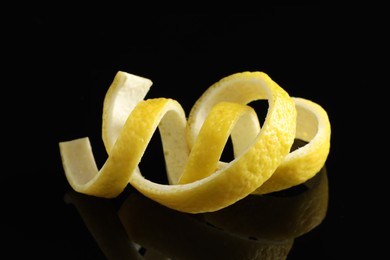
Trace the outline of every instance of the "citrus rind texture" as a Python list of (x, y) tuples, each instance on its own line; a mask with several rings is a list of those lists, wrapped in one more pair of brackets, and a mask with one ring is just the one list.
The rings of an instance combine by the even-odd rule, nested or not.
[[(99, 197), (113, 198), (121, 194), (127, 185), (131, 185), (147, 197), (163, 205), (176, 210), (191, 213), (213, 212), (226, 207), (251, 194), (264, 194), (289, 188), (302, 183), (313, 177), (325, 164), (330, 148), (330, 125), (327, 113), (320, 105), (303, 98), (292, 97), (264, 72), (242, 72), (233, 74), (222, 79), (211, 86), (196, 100), (187, 118), (184, 110), (178, 101), (168, 98), (145, 98), (152, 84), (152, 80), (121, 71), (118, 71), (106, 94), (103, 107), (102, 126), (102, 137), (108, 156), (100, 170), (96, 164), (89, 138), (85, 137), (59, 143), (60, 152), (66, 178), (73, 189), (78, 192)], [(156, 169), (155, 176), (166, 171), (168, 183), (164, 184), (153, 182), (143, 176), (139, 165), (153, 135), (158, 130), (160, 134), (164, 154), (155, 156), (164, 156), (166, 169)], [(255, 109), (248, 104), (257, 100), (267, 100), (268, 110), (261, 126)], [(234, 157), (230, 162), (221, 161), (221, 156), (230, 137), (232, 142)], [(291, 149), (295, 139), (300, 139), (308, 143), (293, 152)]]

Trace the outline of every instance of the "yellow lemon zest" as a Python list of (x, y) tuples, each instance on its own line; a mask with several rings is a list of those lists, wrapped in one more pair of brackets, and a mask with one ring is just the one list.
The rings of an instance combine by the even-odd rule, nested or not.
[[(96, 164), (88, 137), (65, 141), (59, 143), (63, 166), (68, 182), (75, 191), (95, 196), (110, 198), (118, 196), (125, 188), (129, 184), (148, 197), (166, 206), (176, 210), (191, 213), (211, 212), (226, 207), (251, 194), (262, 194), (284, 189), (304, 182), (315, 175), (325, 163), (330, 148), (330, 124), (325, 110), (314, 102), (300, 98), (293, 98), (264, 72), (242, 72), (225, 77), (206, 90), (193, 106), (187, 120), (184, 110), (177, 101), (169, 98), (158, 98), (144, 99), (152, 84), (149, 79), (119, 71), (108, 90), (104, 101), (102, 127), (102, 138), (109, 157), (99, 170)], [(144, 178), (139, 167), (140, 162), (156, 129), (160, 132), (169, 184), (159, 184)], [(268, 100), (268, 110), (264, 122), (261, 127), (255, 111), (247, 103), (259, 99)], [(219, 159), (230, 135), (231, 136), (235, 158), (229, 162), (223, 162)], [(295, 138), (306, 140), (308, 144), (295, 151), (290, 151)]]

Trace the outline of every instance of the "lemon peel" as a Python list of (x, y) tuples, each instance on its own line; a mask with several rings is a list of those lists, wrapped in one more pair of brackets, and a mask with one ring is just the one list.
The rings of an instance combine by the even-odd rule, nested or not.
[[(90, 143), (87, 137), (59, 143), (64, 171), (70, 185), (75, 191), (96, 196), (110, 198), (118, 196), (129, 183), (146, 196), (170, 208), (190, 213), (195, 213), (215, 211), (230, 205), (252, 193), (266, 193), (301, 183), (315, 174), (317, 169), (324, 164), (328, 153), (330, 125), (325, 111), (315, 103), (292, 97), (266, 74), (262, 72), (241, 72), (224, 78), (209, 88), (197, 101), (191, 110), (187, 120), (182, 107), (177, 101), (167, 98), (144, 99), (152, 82), (145, 78), (119, 71), (116, 75), (105, 97), (103, 111), (102, 137), (108, 157), (101, 169), (97, 168)], [(144, 178), (138, 166), (153, 134), (158, 128), (160, 132), (169, 184), (158, 184)], [(269, 105), (266, 118), (261, 129), (255, 111), (247, 105), (251, 100), (266, 99)], [(235, 158), (230, 162), (219, 161), (220, 155), (229, 135), (231, 134)], [(295, 153), (289, 151), (296, 136), (309, 141), (305, 148)], [(300, 167), (296, 164), (308, 164)]]
[(230, 206), (215, 212), (204, 213), (203, 216), (206, 221), (214, 226), (224, 230), (247, 237), (258, 237), (278, 241), (297, 238), (311, 231), (321, 224), (325, 218), (328, 209), (329, 195), (328, 179), (325, 165), (314, 177), (303, 183), (299, 193), (290, 194), (287, 196), (272, 196), (274, 195), (262, 196), (251, 195)]
[(270, 178), (253, 193), (256, 194), (263, 194), (283, 190), (301, 184), (315, 176), (323, 167), (327, 159), (330, 149), (331, 127), (327, 112), (318, 104), (306, 99), (294, 97), (297, 111), (297, 122), (296, 139), (307, 142), (307, 144), (289, 153)]

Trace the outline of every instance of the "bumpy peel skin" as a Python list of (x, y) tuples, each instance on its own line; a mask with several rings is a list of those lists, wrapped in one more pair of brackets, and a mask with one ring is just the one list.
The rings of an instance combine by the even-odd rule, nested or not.
[[(292, 97), (266, 74), (262, 72), (245, 72), (233, 74), (222, 79), (207, 89), (195, 103), (187, 117), (179, 102), (169, 98), (145, 98), (153, 82), (145, 78), (119, 71), (108, 90), (104, 102), (102, 124), (102, 137), (108, 156), (107, 160), (101, 168), (97, 168), (88, 137), (59, 143), (63, 166), (68, 182), (75, 191), (99, 197), (113, 198), (119, 195), (129, 183), (146, 196), (166, 206), (176, 210), (191, 213), (211, 212), (224, 208), (251, 194), (263, 194), (288, 188), (303, 183), (315, 175), (325, 163), (330, 147), (330, 123), (326, 112), (320, 105), (305, 99)], [(158, 184), (144, 178), (138, 166), (153, 135), (157, 128), (160, 132), (169, 184)], [(264, 123), (261, 127), (255, 111), (248, 102), (262, 99), (268, 101), (268, 109)], [(221, 154), (229, 137), (231, 137), (235, 158), (229, 162), (220, 161)], [(295, 139), (307, 141), (306, 145), (294, 151), (289, 151)], [(165, 171), (157, 169), (156, 175)]]

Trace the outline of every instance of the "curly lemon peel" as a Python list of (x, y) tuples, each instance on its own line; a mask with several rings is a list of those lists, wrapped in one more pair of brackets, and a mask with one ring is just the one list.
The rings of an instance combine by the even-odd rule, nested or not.
[(283, 190), (301, 184), (315, 176), (321, 169), (324, 165), (330, 150), (331, 127), (327, 112), (319, 105), (309, 100), (301, 98), (293, 98), (295, 102), (297, 111), (297, 122), (296, 139), (307, 142), (307, 144), (289, 153), (270, 178), (253, 193), (256, 194), (263, 194)]
[(106, 93), (103, 105), (102, 138), (107, 152), (109, 153), (120, 133), (130, 113), (139, 102), (145, 98), (152, 85), (152, 81), (149, 79), (135, 75), (126, 73), (118, 72), (108, 90)]
[[(311, 109), (314, 103), (292, 98), (263, 72), (250, 72), (236, 73), (221, 80), (208, 89), (194, 105), (187, 120), (184, 111), (177, 101), (167, 98), (143, 99), (151, 85), (151, 80), (119, 71), (109, 89), (104, 102), (102, 136), (108, 155), (107, 161), (100, 170), (96, 167), (88, 137), (60, 143), (60, 149), (65, 173), (70, 185), (76, 191), (91, 195), (110, 198), (118, 196), (129, 183), (146, 196), (166, 206), (183, 212), (196, 213), (214, 211), (230, 205), (251, 193), (261, 193), (274, 191), (282, 187), (301, 183), (314, 174), (319, 164), (324, 163), (329, 150), (324, 148), (329, 144), (322, 140), (330, 129), (325, 128), (325, 134), (321, 135), (322, 127), (327, 125), (328, 118), (321, 114), (317, 114), (321, 109)], [(138, 166), (148, 144), (158, 127), (163, 146), (169, 184), (158, 184), (144, 178)], [(267, 99), (269, 106), (267, 115), (261, 130), (255, 111), (246, 104), (256, 99)], [(218, 161), (229, 135), (231, 134), (235, 158), (230, 162)], [(305, 152), (289, 153), (297, 131), (300, 138), (305, 138), (310, 141)], [(304, 177), (283, 178), (283, 170), (278, 169), (284, 164), (294, 173)], [(318, 165), (305, 167), (294, 165), (298, 162)], [(313, 115), (318, 126), (312, 126), (313, 120), (304, 119)], [(279, 181), (272, 182), (272, 177), (279, 171)], [(313, 162), (319, 149), (323, 152), (316, 158), (321, 160)], [(260, 188), (268, 183), (268, 191)], [(310, 142), (317, 143), (314, 148), (310, 148)]]

